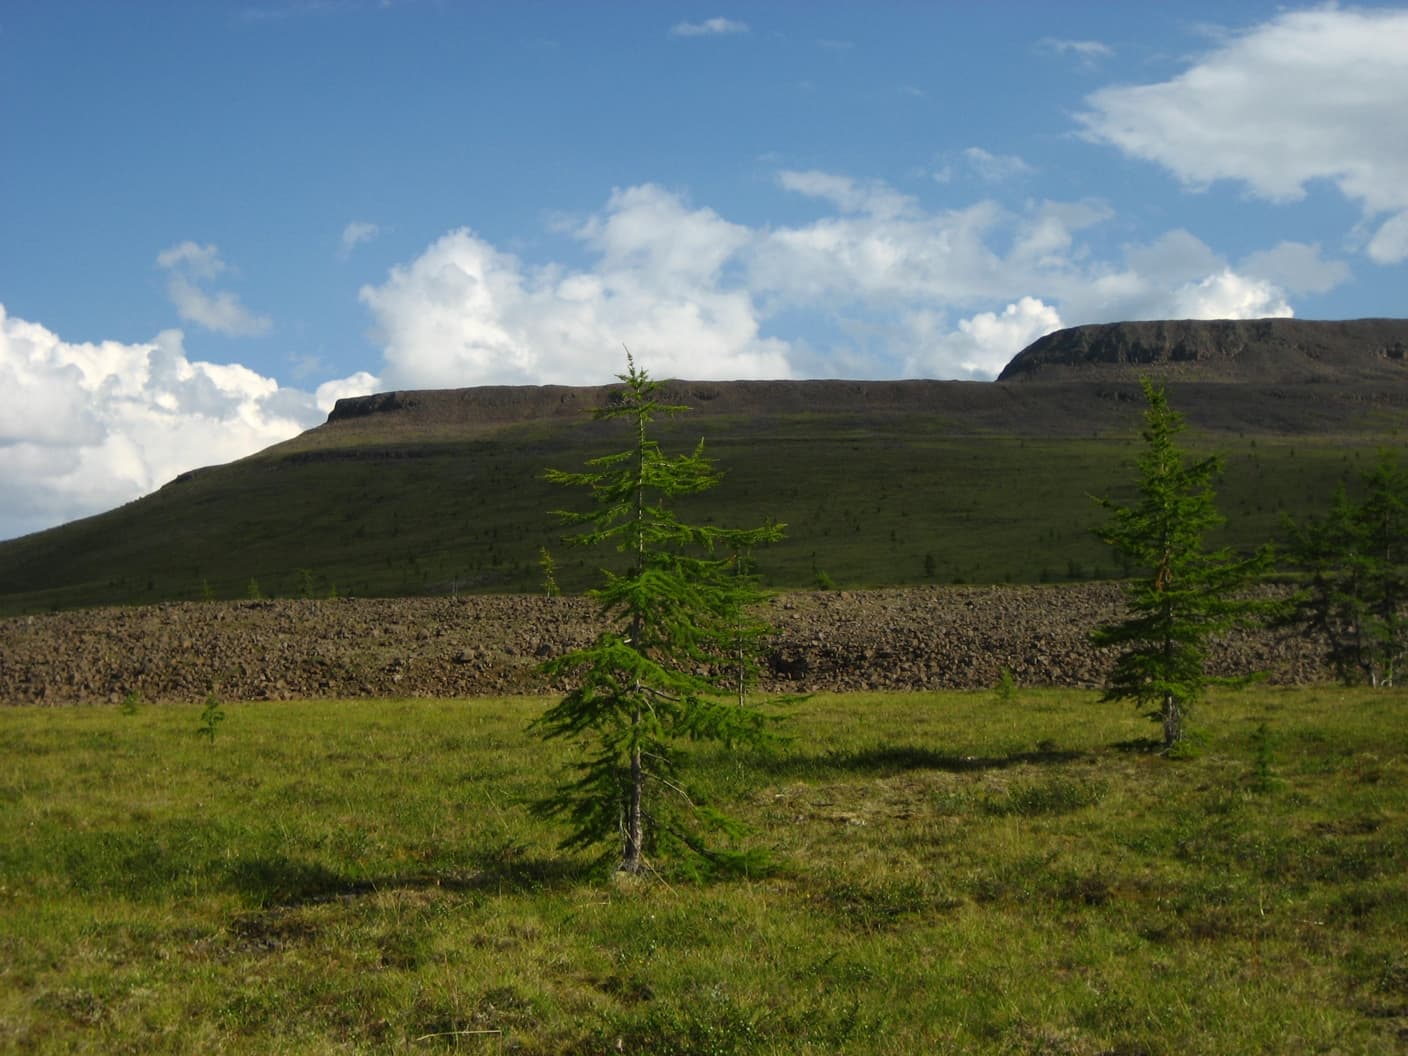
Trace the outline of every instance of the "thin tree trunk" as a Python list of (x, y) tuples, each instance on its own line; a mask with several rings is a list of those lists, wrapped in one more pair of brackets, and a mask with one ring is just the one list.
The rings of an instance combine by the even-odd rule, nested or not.
[(643, 837), (642, 796), (643, 774), (641, 751), (638, 746), (631, 753), (629, 798), (627, 809), (625, 844), (620, 870), (632, 874), (639, 873), (643, 866)]
[[(1165, 691), (1162, 709), (1165, 751), (1171, 748), (1182, 738), (1182, 715), (1177, 697), (1171, 692)], [(1161, 593), (1165, 591), (1171, 579), (1170, 565), (1171, 555), (1166, 551), (1160, 566), (1156, 587)], [(1163, 639), (1162, 648), (1166, 671), (1172, 668), (1175, 645), (1172, 635), (1166, 632)], [(1170, 603), (1165, 599), (1163, 610), (1163, 616), (1166, 628), (1174, 621)]]
[(1165, 749), (1171, 748), (1182, 738), (1182, 714), (1177, 700), (1173, 694), (1166, 694), (1164, 699), (1162, 713), (1163, 717), (1164, 739)]
[[(625, 847), (620, 869), (627, 874), (638, 874), (643, 868), (643, 817), (642, 813), (643, 781), (642, 752), (638, 737), (630, 754), (630, 783), (626, 822)], [(636, 453), (635, 536), (635, 573), (637, 577), (643, 574), (646, 562), (645, 517), (645, 462), (646, 440), (645, 421), (639, 418)], [(631, 616), (631, 645), (634, 650), (643, 653), (643, 623), (641, 613), (637, 610)], [(642, 720), (640, 699), (641, 687), (637, 684), (631, 725), (637, 732)]]

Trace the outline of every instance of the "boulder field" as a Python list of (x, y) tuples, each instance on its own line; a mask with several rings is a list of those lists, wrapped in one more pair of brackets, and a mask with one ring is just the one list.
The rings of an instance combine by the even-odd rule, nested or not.
[[(133, 693), (148, 701), (200, 701), (212, 693), (224, 700), (378, 697), (442, 697), (561, 692), (536, 672), (540, 661), (589, 642), (601, 626), (592, 601), (579, 597), (467, 596), (441, 598), (293, 600), (171, 603), (145, 607), (95, 609), (0, 619), (0, 704), (116, 703)], [(764, 691), (822, 691), (992, 688), (1007, 667), (1021, 686), (1099, 686), (1112, 658), (1087, 642), (1089, 629), (1123, 611), (1122, 589), (1113, 583), (1052, 586), (941, 587), (778, 594), (765, 604), (763, 615), (776, 629), (765, 663)], [(1273, 683), (1296, 684), (1327, 680), (1318, 643), (1299, 636), (1238, 631), (1214, 648), (1209, 665), (1217, 675), (1262, 670)]]

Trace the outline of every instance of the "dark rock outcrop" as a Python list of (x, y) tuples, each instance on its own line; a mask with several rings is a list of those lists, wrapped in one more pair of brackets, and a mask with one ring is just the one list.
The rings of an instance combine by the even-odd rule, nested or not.
[(1004, 368), (999, 381), (1070, 381), (1103, 377), (1132, 377), (1140, 375), (1208, 382), (1238, 382), (1259, 384), (1342, 383), (1408, 379), (1408, 319), (1319, 321), (1279, 318), (1248, 320), (1194, 320), (1116, 323), (1081, 326), (1053, 332), (1024, 349)]

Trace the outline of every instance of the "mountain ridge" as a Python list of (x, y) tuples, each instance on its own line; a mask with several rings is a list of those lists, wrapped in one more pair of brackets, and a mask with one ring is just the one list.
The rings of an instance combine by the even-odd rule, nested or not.
[[(657, 438), (671, 451), (705, 440), (725, 477), (720, 489), (681, 501), (684, 516), (725, 524), (786, 522), (789, 538), (759, 562), (766, 586), (791, 590), (830, 581), (852, 587), (956, 583), (1027, 583), (1106, 578), (1120, 573), (1091, 531), (1100, 516), (1090, 497), (1126, 494), (1142, 419), (1141, 375), (1169, 381), (1171, 405), (1188, 419), (1193, 449), (1226, 455), (1228, 474), (1219, 491), (1230, 524), (1218, 542), (1245, 547), (1276, 537), (1285, 515), (1319, 514), (1336, 486), (1372, 462), (1377, 448), (1408, 436), (1408, 383), (1394, 343), (1408, 338), (1408, 320), (1361, 324), (1125, 324), (1076, 329), (1036, 343), (1012, 361), (1029, 369), (1006, 381), (662, 381), (662, 400), (689, 406), (691, 413), (656, 422)], [(551, 511), (591, 501), (544, 482), (545, 468), (575, 469), (623, 444), (619, 423), (592, 420), (591, 409), (608, 405), (620, 386), (497, 386), (455, 390), (398, 391), (340, 400), (322, 425), (232, 463), (186, 472), (155, 492), (111, 511), (0, 544), (0, 613), (213, 598), (413, 595), (536, 591), (542, 551), (555, 551), (561, 587), (572, 592), (593, 585), (602, 557), (564, 548)], [(1227, 343), (1203, 351), (1218, 334)]]
[[(1124, 411), (1111, 415), (1107, 406), (1138, 398), (1138, 382), (1143, 376), (1193, 390), (1186, 415), (1205, 429), (1291, 428), (1298, 413), (1318, 428), (1372, 404), (1398, 405), (1408, 397), (1408, 319), (1315, 320), (1260, 319), (1256, 320), (1183, 320), (1094, 324), (1062, 329), (1040, 338), (1013, 357), (995, 382), (917, 379), (892, 380), (812, 379), (701, 381), (662, 379), (660, 399), (706, 415), (773, 413), (844, 414), (941, 414), (970, 421), (975, 432), (1009, 428), (1043, 434), (1064, 432), (1063, 422), (1080, 422), (1080, 430), (1113, 427)], [(324, 424), (290, 442), (295, 447), (365, 432), (357, 426), (375, 421), (377, 429), (452, 430), (460, 436), (522, 422), (583, 421), (590, 410), (608, 405), (620, 384), (590, 386), (535, 385), (392, 391), (339, 399)], [(1275, 414), (1261, 413), (1242, 398), (1205, 387), (1232, 383), (1293, 388), (1277, 394)]]

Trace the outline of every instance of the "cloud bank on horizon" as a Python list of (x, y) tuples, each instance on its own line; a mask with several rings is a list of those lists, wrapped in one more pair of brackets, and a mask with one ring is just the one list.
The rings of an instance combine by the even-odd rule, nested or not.
[(339, 397), (366, 391), (375, 381), (369, 374), (323, 383), (312, 394), (288, 388), (243, 366), (217, 364), (189, 359), (182, 330), (166, 330), (147, 343), (68, 343), (41, 325), (8, 316), (0, 304), (0, 391), (5, 392), (6, 414), (0, 417), (0, 537), (22, 534), (32, 526), (60, 523), (117, 506), (152, 491), (190, 468), (234, 460), (291, 437), (322, 420)]
[[(703, 201), (690, 188), (644, 179), (602, 192), (595, 207), (575, 215), (553, 214), (521, 239), (496, 238), (457, 223), (345, 291), (361, 308), (377, 358), (307, 389), (282, 384), (271, 371), (191, 357), (188, 332), (168, 326), (147, 341), (81, 341), (5, 311), (0, 288), (0, 376), (15, 411), (0, 421), (0, 539), (94, 513), (147, 493), (188, 468), (241, 457), (318, 424), (339, 396), (379, 390), (500, 384), (599, 384), (620, 371), (624, 344), (656, 375), (706, 379), (837, 376), (990, 379), (1027, 343), (1064, 326), (1113, 320), (1290, 316), (1298, 301), (1354, 284), (1356, 269), (1400, 268), (1408, 257), (1408, 140), (1394, 134), (1408, 100), (1408, 11), (1323, 8), (1281, 13), (1251, 28), (1216, 37), (1171, 77), (1091, 89), (1058, 136), (1103, 164), (1117, 159), (1146, 167), (1186, 197), (1229, 185), (1248, 201), (1287, 210), (1310, 197), (1332, 196), (1347, 219), (1345, 229), (1221, 250), (1176, 221), (1142, 238), (1126, 237), (1121, 205), (1099, 194), (1037, 194), (1046, 166), (1012, 152), (972, 143), (937, 157), (920, 179), (770, 162), (761, 176), (779, 201), (775, 220)], [(306, 340), (274, 310), (261, 305), (217, 243), (181, 238), (140, 255), (180, 320), (202, 340)], [(762, 28), (723, 15), (668, 24), (662, 39), (678, 48), (757, 47)], [(391, 241), (395, 225), (343, 217), (327, 253), (345, 267)], [(1097, 75), (1119, 49), (1102, 41), (1045, 38), (1031, 46)]]

